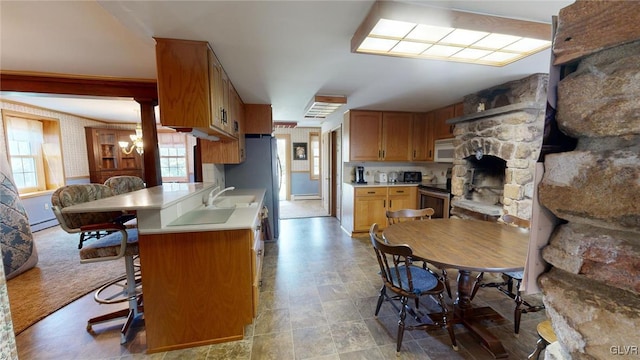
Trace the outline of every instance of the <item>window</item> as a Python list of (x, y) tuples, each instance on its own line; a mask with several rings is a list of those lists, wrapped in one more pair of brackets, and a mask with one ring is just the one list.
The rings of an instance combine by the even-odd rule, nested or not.
[(188, 182), (188, 179), (186, 135), (181, 133), (173, 132), (158, 132), (158, 142), (160, 157), (160, 162), (161, 174), (163, 182)]
[(309, 161), (310, 179), (314, 180), (318, 180), (320, 176), (320, 138), (318, 133), (313, 132), (309, 134)]
[(3, 120), (5, 128), (8, 156), (14, 180), (20, 194), (32, 193), (41, 191), (52, 190), (64, 185), (64, 175), (60, 145), (59, 124), (57, 120), (21, 113), (3, 110)]

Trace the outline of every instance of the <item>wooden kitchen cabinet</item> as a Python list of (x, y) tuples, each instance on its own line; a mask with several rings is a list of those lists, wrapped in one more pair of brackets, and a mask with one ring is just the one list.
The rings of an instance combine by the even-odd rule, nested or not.
[(411, 136), (412, 114), (405, 112), (384, 112), (364, 110), (352, 110), (345, 114), (343, 135), (347, 142), (347, 151), (344, 151), (344, 161), (411, 161)]
[(415, 186), (402, 187), (398, 186), (388, 187), (388, 210), (394, 211), (402, 209), (417, 209), (418, 200), (417, 193), (417, 187)]
[(427, 113), (417, 113), (413, 114), (412, 127), (412, 161), (433, 161), (434, 157), (434, 133), (433, 112)]
[(160, 38), (156, 38), (156, 56), (158, 79), (158, 91), (160, 111), (160, 121), (162, 125), (186, 131), (190, 129), (196, 129), (210, 135), (218, 136), (223, 141), (235, 138), (228, 121), (228, 96), (229, 81), (221, 65), (207, 42)]
[[(262, 260), (262, 241), (256, 241), (256, 229), (240, 229), (236, 230), (154, 234), (140, 235), (139, 240), (141, 265), (144, 269), (144, 308), (147, 352), (152, 353), (190, 347), (194, 344), (202, 345), (242, 339), (246, 325), (251, 324), (257, 313)], [(212, 292), (225, 295), (212, 296)]]
[(111, 129), (85, 127), (85, 133), (89, 165), (89, 173), (91, 183), (103, 183), (110, 177), (120, 175), (124, 175), (137, 176), (143, 178), (143, 168), (141, 155), (134, 150), (129, 154), (125, 154), (120, 147), (118, 141), (126, 141), (131, 144), (130, 135), (136, 134), (134, 130)]
[(433, 111), (434, 121), (434, 140), (443, 139), (454, 138), (453, 132), (454, 126), (453, 124), (447, 124), (446, 121), (452, 118), (464, 115), (463, 114), (463, 103), (459, 102)]
[(381, 187), (359, 187), (355, 188), (353, 222), (354, 220), (353, 232), (367, 232), (373, 223), (377, 223), (380, 230), (387, 226), (386, 210), (413, 209), (417, 209), (417, 186), (383, 186)]
[(244, 104), (245, 118), (245, 134), (270, 134), (273, 132), (272, 109), (271, 104)]
[(386, 226), (387, 192), (387, 187), (364, 187), (355, 189), (354, 208), (354, 232), (367, 232), (373, 223), (377, 223), (380, 228)]
[(232, 131), (238, 138), (228, 141), (216, 141), (200, 140), (200, 150), (202, 163), (228, 164), (238, 164), (246, 161), (246, 152), (244, 130), (245, 117), (244, 112), (244, 107), (241, 100), (236, 91), (232, 87), (230, 93), (229, 121), (234, 124)]
[(411, 160), (411, 134), (413, 114), (406, 112), (383, 112), (382, 121), (382, 160), (387, 161), (406, 161)]

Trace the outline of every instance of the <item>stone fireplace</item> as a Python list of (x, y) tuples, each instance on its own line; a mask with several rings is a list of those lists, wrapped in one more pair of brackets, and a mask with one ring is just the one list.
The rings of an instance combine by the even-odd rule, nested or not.
[(531, 213), (535, 165), (538, 159), (542, 145), (546, 104), (547, 74), (536, 74), (500, 85), (464, 97), (464, 115), (447, 121), (455, 125), (454, 136), (455, 156), (452, 173), (452, 214), (464, 218), (480, 218), (486, 220), (496, 220), (506, 212), (522, 218), (531, 219)]

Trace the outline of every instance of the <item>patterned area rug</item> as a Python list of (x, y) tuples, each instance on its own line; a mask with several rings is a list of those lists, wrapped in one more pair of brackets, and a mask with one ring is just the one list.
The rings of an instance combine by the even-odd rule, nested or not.
[(34, 238), (39, 258), (37, 265), (33, 268), (7, 282), (13, 326), (16, 335), (43, 318), (84, 295), (96, 289), (110, 280), (125, 274), (124, 259), (87, 264), (81, 264), (79, 260), (78, 242), (80, 234), (69, 234), (57, 226), (33, 233)]
[(322, 206), (322, 200), (306, 200), (284, 201), (280, 201), (280, 219), (304, 218), (328, 216), (327, 211)]

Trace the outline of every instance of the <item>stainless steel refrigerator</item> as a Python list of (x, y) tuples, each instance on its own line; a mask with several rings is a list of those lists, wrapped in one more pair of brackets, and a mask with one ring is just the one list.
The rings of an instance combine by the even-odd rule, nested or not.
[(269, 225), (271, 230), (272, 238), (266, 240), (274, 240), (278, 238), (279, 232), (279, 173), (277, 149), (277, 139), (269, 135), (246, 135), (246, 141), (245, 150), (247, 155), (246, 159), (243, 163), (235, 165), (225, 165), (225, 186), (234, 186), (238, 189), (261, 188), (266, 188), (265, 200), (264, 203), (268, 209), (268, 217)]

